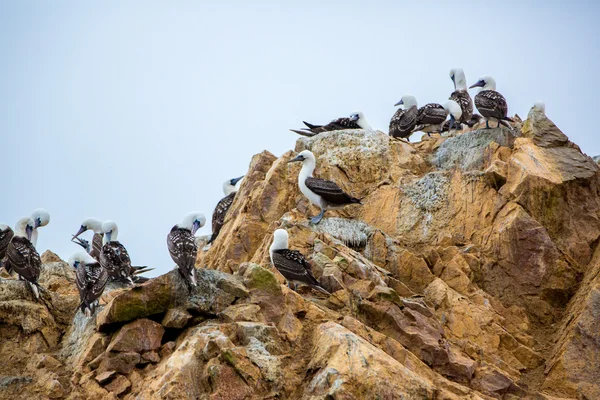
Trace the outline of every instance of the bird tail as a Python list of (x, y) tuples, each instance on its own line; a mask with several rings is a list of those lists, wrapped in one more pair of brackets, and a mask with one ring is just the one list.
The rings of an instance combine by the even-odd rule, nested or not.
[(312, 288), (322, 293), (327, 295), (331, 295), (331, 293), (326, 290), (323, 286), (318, 283), (311, 285), (311, 289)]
[(504, 121), (515, 122), (513, 118), (506, 116), (507, 117), (503, 117), (502, 120)]
[(208, 240), (207, 245), (210, 244), (215, 241), (218, 235), (218, 232), (213, 232), (211, 235), (210, 239)]
[(289, 130), (300, 135), (308, 137), (312, 137), (316, 135), (316, 134), (310, 131), (306, 130), (299, 130), (291, 129)]
[(322, 127), (322, 125), (316, 125), (309, 123), (305, 121), (301, 121), (310, 129), (317, 129)]
[(506, 120), (505, 121), (504, 119), (499, 121), (501, 125), (505, 126), (506, 127), (511, 130), (513, 130), (513, 127), (507, 122), (509, 121), (513, 121), (512, 119)]
[(154, 270), (156, 268), (150, 268), (147, 266), (132, 266), (132, 275), (140, 275), (140, 274)]
[(362, 202), (363, 198), (356, 198), (352, 197), (351, 199), (351, 203), (354, 203), (362, 205), (364, 204)]

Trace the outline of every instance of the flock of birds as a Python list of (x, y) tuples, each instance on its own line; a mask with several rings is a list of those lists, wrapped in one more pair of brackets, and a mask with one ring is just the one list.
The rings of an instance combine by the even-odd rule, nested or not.
[[(484, 118), (488, 129), (490, 120), (496, 120), (498, 125), (511, 121), (507, 116), (508, 107), (505, 98), (497, 91), (494, 79), (488, 76), (482, 78), (469, 88), (482, 87), (481, 91), (474, 97), (475, 105), (482, 116), (473, 113), (473, 102), (468, 92), (464, 72), (460, 69), (453, 69), (449, 72), (455, 88), (448, 101), (442, 104), (430, 103), (418, 109), (416, 97), (405, 94), (396, 105), (402, 107), (391, 118), (389, 133), (391, 137), (408, 139), (413, 132), (443, 132), (465, 124), (471, 127)], [(127, 250), (118, 240), (118, 225), (113, 221), (103, 221), (93, 218), (85, 219), (71, 240), (83, 248), (86, 252), (77, 252), (68, 261), (74, 269), (81, 302), (78, 308), (89, 317), (95, 313), (101, 296), (109, 279), (131, 285), (142, 283), (148, 279), (139, 275), (151, 269), (143, 266), (132, 266)], [(29, 216), (18, 220), (13, 231), (8, 225), (0, 224), (0, 268), (4, 267), (9, 274), (14, 271), (31, 289), (35, 297), (39, 299), (39, 278), (42, 265), (36, 246), (39, 228), (46, 226), (51, 219), (47, 210), (37, 209)], [(302, 162), (298, 178), (299, 189), (310, 202), (320, 208), (321, 212), (310, 220), (314, 224), (318, 224), (327, 210), (341, 208), (351, 204), (361, 204), (361, 200), (346, 193), (334, 182), (313, 177), (317, 159), (311, 151), (305, 149), (288, 162)], [(167, 245), (169, 252), (189, 290), (197, 284), (195, 265), (198, 249), (195, 234), (207, 221), (203, 213), (193, 211), (172, 228), (167, 237)], [(269, 251), (272, 264), (286, 279), (289, 285), (303, 284), (325, 294), (330, 294), (312, 275), (310, 264), (301, 252), (288, 249), (288, 232), (283, 229), (276, 229)], [(228, 180), (222, 185), (225, 197), (219, 201), (212, 215), (212, 234), (207, 244), (214, 242), (224, 224), (226, 215), (233, 202), (243, 177)], [(307, 128), (292, 131), (310, 137), (322, 132), (349, 129), (371, 129), (362, 112), (355, 112), (348, 118), (339, 118), (326, 125), (316, 125), (304, 122)], [(91, 243), (80, 236), (89, 229), (94, 233)]]

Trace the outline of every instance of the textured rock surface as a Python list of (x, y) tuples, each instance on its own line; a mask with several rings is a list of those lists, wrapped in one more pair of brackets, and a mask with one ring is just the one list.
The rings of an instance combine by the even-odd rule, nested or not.
[[(22, 282), (12, 279), (0, 280), (0, 359), (0, 398), (215, 399), (537, 399), (600, 399), (600, 231), (600, 168), (562, 133), (543, 113), (533, 110), (525, 122), (510, 129), (468, 130), (446, 137), (437, 136), (412, 144), (392, 139), (380, 132), (337, 131), (298, 140), (295, 151), (309, 149), (317, 155), (317, 175), (334, 181), (365, 203), (330, 212), (317, 227), (306, 220), (318, 212), (297, 190), (298, 165), (288, 164), (292, 150), (277, 158), (266, 151), (255, 156), (218, 239), (197, 257), (199, 286), (190, 293), (175, 270), (130, 289), (110, 284), (95, 320), (74, 312), (78, 302), (72, 271), (52, 253), (43, 254), (42, 301), (36, 302)], [(301, 286), (296, 293), (284, 285), (285, 279), (270, 266), (268, 251), (273, 230), (281, 226), (290, 232), (290, 247), (302, 251), (311, 263), (313, 274), (332, 294), (328, 297)]]

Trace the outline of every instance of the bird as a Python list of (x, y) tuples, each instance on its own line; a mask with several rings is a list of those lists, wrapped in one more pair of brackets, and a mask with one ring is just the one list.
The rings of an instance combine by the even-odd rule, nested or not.
[(114, 280), (123, 281), (133, 285), (133, 281), (131, 277), (131, 261), (128, 253), (125, 247), (117, 240), (118, 236), (118, 229), (117, 224), (113, 221), (107, 220), (102, 225), (102, 229), (104, 234), (102, 247), (99, 258), (100, 263), (107, 271), (109, 276)]
[[(99, 260), (100, 253), (103, 245), (103, 240), (102, 221), (92, 217), (86, 219), (82, 222), (80, 227), (77, 233), (73, 236), (72, 241), (80, 241), (75, 243), (77, 243), (86, 249), (89, 255), (93, 257), (94, 259)], [(83, 244), (83, 242), (88, 242), (78, 237), (82, 234), (88, 230), (92, 230), (94, 232), (92, 242), (92, 247), (88, 250)]]
[(416, 124), (413, 130), (413, 132), (421, 131), (429, 134), (432, 132), (440, 132), (443, 124), (447, 118), (448, 112), (442, 105), (435, 103), (429, 103), (418, 109)]
[(38, 281), (41, 271), (41, 259), (35, 247), (31, 241), (32, 234), (35, 228), (35, 221), (30, 217), (24, 217), (19, 220), (15, 226), (14, 236), (10, 242), (6, 251), (6, 263), (8, 263), (7, 270), (14, 270), (18, 275), (20, 280), (25, 280), (36, 298), (39, 299), (39, 286)]
[(459, 68), (454, 68), (450, 70), (450, 77), (453, 81), (455, 90), (450, 94), (449, 100), (453, 100), (460, 106), (462, 113), (460, 120), (456, 121), (459, 123), (470, 124), (473, 114), (473, 102), (468, 92), (466, 78), (463, 70)]
[(288, 232), (284, 229), (276, 229), (273, 235), (273, 241), (269, 249), (270, 257), (273, 266), (285, 277), (288, 282), (288, 287), (292, 283), (295, 285), (299, 283), (306, 285), (324, 294), (331, 295), (316, 279), (312, 274), (310, 265), (304, 255), (298, 251), (288, 249)]
[[(472, 88), (481, 87), (481, 89), (475, 97), (475, 105), (477, 109), (486, 120), (486, 128), (489, 128), (489, 119), (494, 119), (498, 121), (497, 127), (499, 127), (502, 121), (511, 121), (513, 120), (507, 117), (508, 108), (506, 100), (500, 93), (496, 91), (496, 81), (490, 76), (481, 77), (475, 84), (469, 87)], [(505, 122), (505, 125), (511, 126)]]
[(197, 212), (191, 212), (181, 222), (173, 227), (167, 237), (167, 245), (171, 257), (178, 267), (179, 271), (185, 280), (188, 287), (193, 286), (197, 286), (197, 282), (195, 265), (198, 248), (194, 235), (198, 229), (205, 225), (206, 221), (204, 214)]
[[(14, 235), (14, 232), (11, 227), (4, 223), (0, 223), (0, 270), (4, 266), (8, 266), (8, 263), (5, 262), (6, 251), (10, 242)], [(8, 270), (6, 271), (10, 273), (12, 271)]]
[(80, 296), (81, 302), (79, 306), (82, 313), (86, 315), (88, 318), (95, 314), (95, 311), (99, 304), (98, 300), (105, 288), (108, 278), (108, 273), (106, 269), (101, 266), (99, 262), (87, 253), (81, 252), (77, 252), (71, 256), (68, 262), (70, 266), (75, 269), (76, 283)]
[(307, 128), (303, 128), (299, 130), (290, 129), (294, 132), (302, 135), (311, 137), (319, 133), (331, 131), (350, 129), (359, 129), (372, 130), (372, 128), (361, 111), (352, 112), (349, 117), (343, 117), (336, 119), (325, 125), (316, 125), (303, 121)]
[(31, 241), (34, 246), (37, 246), (38, 232), (38, 228), (46, 226), (50, 221), (50, 215), (45, 209), (39, 208), (34, 210), (30, 217), (34, 220), (35, 226), (32, 235)]
[(404, 138), (408, 141), (411, 134), (412, 134), (417, 122), (418, 108), (417, 101), (415, 97), (406, 93), (394, 106), (403, 106), (395, 112), (390, 121), (389, 128), (389, 135), (395, 138)]
[(441, 132), (449, 131), (455, 128), (461, 129), (461, 125), (460, 121), (462, 116), (462, 110), (460, 106), (456, 101), (452, 100), (448, 100), (442, 104), (442, 106), (448, 114), (448, 119), (444, 123), (442, 127)]
[(239, 183), (244, 176), (227, 180), (223, 184), (223, 190), (225, 197), (220, 200), (214, 210), (212, 217), (212, 234), (207, 244), (212, 243), (218, 236), (221, 229), (224, 224), (225, 218), (229, 209), (233, 203), (234, 199), (239, 188)]
[(362, 204), (360, 199), (354, 198), (343, 191), (335, 182), (313, 177), (313, 173), (316, 166), (316, 160), (314, 154), (308, 150), (303, 150), (294, 158), (287, 162), (302, 162), (302, 167), (299, 174), (298, 181), (300, 191), (308, 198), (311, 203), (320, 207), (321, 211), (319, 215), (312, 218), (311, 223), (316, 224), (322, 220), (325, 211), (331, 209), (338, 209), (350, 204)]

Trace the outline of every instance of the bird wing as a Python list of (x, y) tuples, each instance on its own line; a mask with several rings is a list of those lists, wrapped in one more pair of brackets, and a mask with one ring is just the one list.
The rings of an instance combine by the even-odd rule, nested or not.
[(455, 90), (450, 96), (449, 100), (453, 100), (460, 106), (462, 113), (460, 120), (458, 122), (464, 123), (468, 123), (470, 121), (473, 114), (473, 102), (469, 93), (465, 90)]
[(167, 239), (168, 249), (171, 257), (178, 267), (187, 271), (188, 271), (194, 268), (198, 248), (194, 237), (189, 230), (180, 228), (175, 226), (168, 235)]
[(14, 234), (13, 230), (9, 227), (8, 226), (5, 230), (1, 231), (0, 232), (0, 259), (1, 261), (4, 257), (9, 244), (14, 235)]
[(323, 127), (322, 128), (326, 131), (342, 130), (349, 129), (362, 129), (356, 122), (351, 120), (351, 119), (346, 117), (342, 117), (332, 121), (328, 124)]
[(101, 233), (94, 233), (92, 241), (92, 250), (90, 254), (93, 258), (99, 261), (99, 258), (100, 254), (103, 244), (103, 234)]
[(215, 208), (212, 217), (212, 234), (209, 243), (211, 243), (218, 235), (221, 229), (224, 224), (225, 218), (229, 209), (233, 203), (235, 196), (236, 192), (234, 192), (221, 199)]
[(306, 186), (312, 191), (323, 198), (327, 203), (338, 204), (358, 203), (359, 199), (354, 198), (345, 193), (335, 182), (330, 181), (318, 178), (309, 177), (305, 181)]
[(502, 119), (507, 117), (508, 107), (505, 98), (499, 92), (492, 90), (485, 90), (478, 93), (475, 97), (475, 104), (478, 110), (484, 117)]
[(31, 242), (26, 238), (15, 236), (11, 241), (7, 249), (7, 256), (11, 267), (18, 274), (29, 282), (37, 283), (41, 270), (41, 260), (39, 254)]
[(117, 241), (112, 241), (105, 244), (102, 248), (100, 255), (100, 263), (107, 271), (109, 275), (115, 278), (130, 277), (131, 262), (127, 251), (121, 243)]
[(277, 269), (287, 280), (305, 283), (311, 285), (315, 285), (320, 286), (318, 282), (311, 273), (310, 265), (304, 256), (300, 252), (296, 250), (284, 249), (273, 251), (272, 260), (274, 265)]
[(407, 110), (400, 109), (396, 111), (390, 122), (389, 132), (390, 136), (396, 137), (403, 138), (409, 137), (416, 124), (417, 120), (418, 110), (415, 105)]
[(417, 124), (430, 125), (439, 125), (443, 123), (447, 117), (447, 113), (445, 109), (439, 104), (433, 103), (429, 103), (419, 109), (417, 113)]

